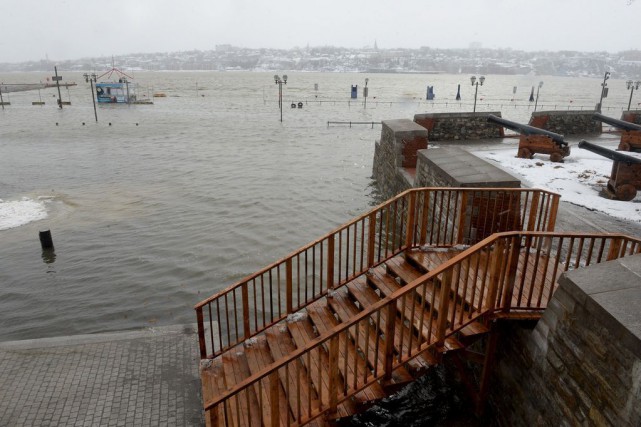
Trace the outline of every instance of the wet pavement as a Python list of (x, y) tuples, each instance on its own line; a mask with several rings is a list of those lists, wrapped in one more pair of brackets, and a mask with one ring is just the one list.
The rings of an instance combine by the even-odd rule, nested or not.
[(136, 331), (109, 333), (6, 342), (0, 343), (0, 426), (199, 426), (204, 425), (198, 368), (198, 351), (197, 336), (192, 326), (167, 326)]

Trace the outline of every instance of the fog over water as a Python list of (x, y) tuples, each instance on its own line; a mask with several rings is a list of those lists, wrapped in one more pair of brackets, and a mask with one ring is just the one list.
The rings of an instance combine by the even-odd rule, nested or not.
[(473, 44), (491, 48), (509, 48), (530, 51), (548, 50), (603, 51), (615, 52), (637, 48), (641, 33), (638, 18), (641, 14), (641, 2), (633, 0), (436, 0), (429, 1), (407, 0), (393, 4), (382, 0), (325, 1), (321, 5), (311, 2), (283, 0), (276, 3), (252, 0), (193, 0), (179, 4), (169, 0), (113, 0), (108, 3), (79, 0), (48, 2), (37, 0), (3, 0), (0, 33), (0, 62), (17, 62), (49, 58), (54, 61), (145, 52), (164, 52), (213, 49), (218, 43), (253, 48), (291, 48), (295, 46), (332, 46), (354, 47), (373, 46), (375, 42), (382, 48), (417, 48), (423, 46), (438, 48), (465, 48)]

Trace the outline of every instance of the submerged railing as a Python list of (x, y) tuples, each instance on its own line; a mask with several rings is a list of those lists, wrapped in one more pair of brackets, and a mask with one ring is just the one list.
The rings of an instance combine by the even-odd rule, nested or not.
[(200, 353), (201, 358), (213, 357), (249, 338), (327, 294), (328, 290), (336, 289), (375, 266), (408, 248), (426, 245), (435, 246), (471, 245), (494, 233), (509, 230), (549, 231), (554, 229), (559, 199), (557, 194), (537, 189), (423, 188), (406, 191), (326, 235), (196, 305)]
[[(322, 414), (335, 415), (338, 405), (374, 382), (390, 379), (394, 369), (429, 349), (443, 344), (446, 338), (481, 316), (518, 311), (542, 311), (551, 297), (559, 275), (565, 271), (623, 257), (641, 252), (641, 240), (622, 235), (536, 232), (506, 232), (492, 235), (364, 310), (350, 320), (335, 327), (286, 357), (276, 361), (259, 372), (205, 403), (211, 419), (222, 425), (238, 425), (241, 417), (250, 425), (259, 424), (265, 413), (273, 421), (279, 419), (279, 393), (286, 393), (288, 402), (298, 402), (285, 417), (290, 425), (304, 425)], [(261, 388), (269, 391), (269, 401), (261, 398), (256, 403), (258, 411), (242, 412), (238, 409), (246, 402), (254, 401)], [(315, 395), (301, 393), (302, 388), (319, 390)], [(278, 383), (281, 378), (286, 378), (287, 390), (283, 391)], [(356, 351), (346, 352), (347, 344), (356, 345)], [(358, 370), (365, 360), (367, 369)], [(314, 387), (300, 387), (303, 382)]]

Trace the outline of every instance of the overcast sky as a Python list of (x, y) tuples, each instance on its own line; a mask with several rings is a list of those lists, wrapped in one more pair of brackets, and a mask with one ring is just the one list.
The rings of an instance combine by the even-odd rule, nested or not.
[(641, 0), (414, 0), (283, 0), (277, 1), (231, 0), (0, 0), (0, 62), (15, 62), (44, 59), (47, 54), (51, 61), (144, 52), (163, 52), (194, 49), (210, 50), (217, 44), (230, 44), (242, 47), (290, 48), (296, 46), (322, 46), (365, 47), (377, 43), (380, 48), (406, 47), (465, 48), (477, 41), (484, 47), (541, 50), (617, 51), (641, 48)]

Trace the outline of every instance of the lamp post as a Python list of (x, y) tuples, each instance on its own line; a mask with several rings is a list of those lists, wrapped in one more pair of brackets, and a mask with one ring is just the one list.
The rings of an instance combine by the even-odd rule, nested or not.
[(605, 72), (603, 81), (602, 85), (602, 89), (601, 93), (600, 100), (597, 106), (597, 112), (601, 113), (602, 109), (602, 101), (604, 97), (607, 97), (607, 84), (606, 82), (609, 78), (611, 73), (609, 72)]
[(281, 123), (282, 121), (282, 86), (283, 84), (287, 84), (287, 75), (283, 75), (282, 80), (280, 76), (276, 75), (274, 75), (274, 80), (276, 85), (277, 83), (279, 87), (279, 98), (280, 118)]
[(89, 74), (84, 72), (83, 77), (84, 77), (86, 82), (90, 82), (91, 92), (92, 101), (93, 101), (94, 112), (96, 123), (98, 122), (97, 111), (96, 106), (95, 93), (93, 85), (94, 82), (96, 82), (97, 77), (95, 73)]
[(634, 90), (636, 89), (638, 90), (641, 85), (641, 81), (632, 82), (634, 81), (630, 80), (629, 80), (625, 83), (627, 84), (627, 89), (631, 89), (629, 90), (631, 91), (628, 105), (628, 111), (630, 111), (632, 98)]
[(475, 86), (475, 90), (474, 105), (473, 112), (475, 112), (477, 100), (478, 88), (480, 82), (481, 87), (482, 86), (485, 80), (485, 76), (480, 76), (478, 80), (478, 82), (476, 76), (472, 76), (470, 79), (473, 86)]
[(537, 109), (538, 100), (539, 96), (539, 91), (540, 89), (543, 85), (544, 84), (543, 81), (540, 81), (538, 85), (536, 97), (534, 111), (535, 113)]
[(366, 106), (368, 94), (368, 87), (367, 87), (369, 79), (367, 78), (365, 78), (365, 86), (363, 91), (364, 101), (364, 107), (366, 110)]

